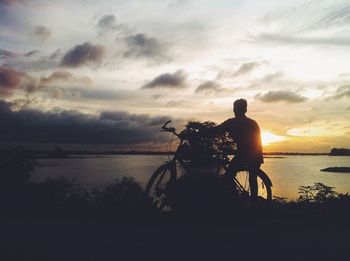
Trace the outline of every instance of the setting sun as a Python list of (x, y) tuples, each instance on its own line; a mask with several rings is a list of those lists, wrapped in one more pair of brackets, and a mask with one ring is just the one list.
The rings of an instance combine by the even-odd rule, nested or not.
[(262, 131), (262, 135), (261, 133), (262, 139), (262, 144), (263, 146), (267, 146), (272, 143), (281, 141), (286, 140), (286, 137), (277, 135), (272, 133), (273, 132), (267, 131)]

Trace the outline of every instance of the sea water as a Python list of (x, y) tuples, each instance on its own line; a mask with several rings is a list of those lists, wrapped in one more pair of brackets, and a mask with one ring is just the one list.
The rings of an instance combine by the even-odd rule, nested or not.
[[(112, 183), (116, 180), (125, 176), (133, 178), (144, 187), (150, 177), (157, 168), (171, 157), (155, 155), (114, 155), (112, 156), (96, 156), (62, 159), (39, 159), (33, 174), (33, 181), (40, 182), (50, 178), (56, 178), (62, 176), (68, 179), (73, 179), (86, 188), (100, 188)], [(350, 193), (350, 173), (340, 173), (322, 172), (321, 169), (329, 167), (350, 167), (350, 157), (346, 156), (320, 156), (299, 156), (267, 157), (261, 168), (266, 172), (271, 179), (273, 184), (273, 195), (290, 199), (296, 199), (298, 196), (298, 187), (304, 185), (311, 185), (317, 182), (321, 182), (326, 185), (335, 187), (335, 190), (340, 193)]]

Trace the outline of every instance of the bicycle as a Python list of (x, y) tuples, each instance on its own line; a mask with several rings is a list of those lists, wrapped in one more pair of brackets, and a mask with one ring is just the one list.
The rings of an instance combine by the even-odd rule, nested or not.
[[(152, 175), (146, 186), (144, 193), (144, 197), (151, 199), (153, 204), (160, 210), (162, 210), (167, 207), (166, 196), (167, 189), (174, 185), (178, 175), (178, 166), (182, 167), (186, 173), (193, 174), (191, 166), (186, 158), (184, 157), (183, 148), (188, 146), (188, 136), (184, 129), (181, 133), (177, 133), (175, 127), (166, 127), (172, 121), (168, 121), (160, 128), (164, 132), (169, 132), (173, 134), (171, 141), (167, 146), (167, 150), (169, 151), (175, 135), (180, 140), (179, 144), (172, 158), (160, 166)], [(245, 197), (250, 197), (249, 173), (245, 167), (234, 173), (231, 174), (233, 178), (233, 187), (240, 196)], [(272, 183), (269, 177), (263, 170), (259, 169), (258, 175), (258, 197), (267, 201), (272, 201)], [(214, 160), (218, 166), (215, 174), (226, 173), (230, 161), (227, 157), (223, 158), (218, 157), (212, 160)]]

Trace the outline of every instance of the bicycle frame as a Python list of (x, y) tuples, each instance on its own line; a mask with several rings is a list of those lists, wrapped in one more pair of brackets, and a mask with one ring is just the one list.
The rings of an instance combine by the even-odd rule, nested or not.
[(176, 169), (176, 162), (178, 162), (179, 163), (181, 167), (183, 167), (186, 172), (190, 174), (192, 173), (192, 171), (187, 165), (183, 157), (181, 156), (180, 149), (183, 145), (183, 144), (186, 139), (186, 138), (184, 135), (184, 131), (183, 131), (180, 133), (176, 133), (176, 129), (172, 127), (170, 128), (166, 126), (172, 121), (167, 121), (162, 127), (162, 131), (167, 132), (174, 133), (172, 134), (178, 138), (179, 138), (180, 142), (176, 150), (172, 159), (168, 161), (169, 164), (174, 165), (173, 167)]
[[(172, 159), (168, 161), (169, 164), (174, 165), (173, 168), (176, 169), (176, 164), (177, 162), (184, 168), (186, 172), (191, 173), (191, 171), (188, 167), (185, 161), (181, 155), (181, 152), (180, 154), (179, 150), (183, 144), (185, 140), (184, 137), (181, 136), (181, 134), (174, 133), (174, 135), (178, 137), (180, 141), (180, 142), (176, 150)], [(177, 173), (176, 174), (177, 176)]]
[[(172, 127), (170, 128), (166, 126), (172, 121), (167, 121), (162, 127), (162, 131), (171, 133), (179, 139), (179, 143), (176, 150), (171, 160), (169, 156), (169, 159), (166, 163), (156, 170), (146, 187), (147, 194), (149, 192), (153, 183), (159, 175), (158, 171), (162, 171), (170, 168), (171, 174), (171, 180), (176, 180), (178, 175), (177, 167), (177, 163), (182, 167), (185, 172), (191, 175), (196, 178), (200, 179), (199, 173), (201, 173), (203, 166), (205, 171), (209, 170), (211, 166), (205, 164), (209, 161), (204, 160), (202, 165), (201, 160), (199, 165), (196, 165), (196, 161), (192, 162), (185, 158), (185, 155), (181, 149), (184, 145), (184, 141), (189, 141), (187, 134), (185, 130), (180, 133), (176, 133), (176, 129)], [(240, 191), (243, 193), (249, 193), (249, 189), (245, 188), (246, 182), (240, 183), (240, 177), (242, 177), (239, 171), (248, 171), (248, 169), (243, 166), (237, 172), (233, 173), (228, 173), (228, 170), (231, 163), (227, 158), (216, 155), (220, 157), (213, 157), (213, 166), (217, 167), (215, 174), (219, 175), (223, 174), (232, 177), (227, 179), (236, 191)], [(262, 180), (262, 184), (268, 186), (267, 194), (270, 200), (271, 198), (271, 191), (272, 183), (268, 176), (260, 169), (258, 176)], [(156, 189), (162, 181), (163, 176), (161, 176), (157, 183), (155, 183)], [(249, 173), (244, 173), (244, 180), (247, 180)], [(171, 145), (173, 141), (173, 137), (169, 143)], [(197, 167), (199, 166), (199, 170)]]
[[(167, 132), (174, 133), (172, 134), (178, 138), (179, 138), (180, 142), (176, 150), (172, 159), (168, 161), (169, 164), (174, 165), (173, 167), (176, 169), (176, 162), (178, 162), (182, 168), (184, 168), (185, 171), (190, 174), (194, 174), (192, 169), (188, 167), (188, 165), (182, 156), (180, 152), (180, 149), (183, 145), (186, 138), (184, 135), (184, 130), (180, 133), (176, 133), (176, 129), (172, 127), (170, 128), (166, 126), (172, 121), (167, 121), (162, 127), (162, 131)], [(216, 171), (218, 175), (222, 167), (223, 168), (226, 173), (228, 162), (222, 161), (217, 161), (218, 167)]]
[[(185, 162), (181, 156), (179, 152), (179, 148), (183, 145), (184, 139), (181, 135), (177, 135), (175, 134), (180, 140), (180, 142), (177, 149), (174, 154), (174, 157), (169, 162), (170, 164), (174, 164), (173, 168), (177, 169), (176, 168), (176, 162), (179, 162), (180, 166), (184, 168), (187, 173), (191, 174), (192, 172), (193, 171), (189, 168), (187, 166)], [(218, 162), (218, 168), (216, 172), (216, 174), (219, 174), (221, 168), (225, 169), (224, 170), (224, 175), (230, 175), (229, 173), (225, 173), (227, 172), (229, 163), (225, 162), (222, 161), (220, 165)], [(244, 188), (236, 178), (236, 176), (233, 176), (234, 183), (236, 187), (242, 191), (244, 191)], [(242, 168), (241, 170), (247, 170), (243, 168)]]

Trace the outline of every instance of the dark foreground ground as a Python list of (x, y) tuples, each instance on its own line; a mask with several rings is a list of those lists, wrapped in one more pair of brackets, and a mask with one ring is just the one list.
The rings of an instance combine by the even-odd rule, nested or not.
[(24, 221), (20, 219), (6, 220), (2, 219), (0, 227), (1, 260), (348, 260), (350, 254), (349, 238), (350, 226), (342, 222), (331, 221), (322, 223), (299, 220), (287, 221), (275, 220), (250, 223), (246, 222), (231, 224), (190, 224), (186, 223), (148, 224), (119, 224), (112, 222), (94, 222), (74, 220), (55, 220), (51, 219)]

